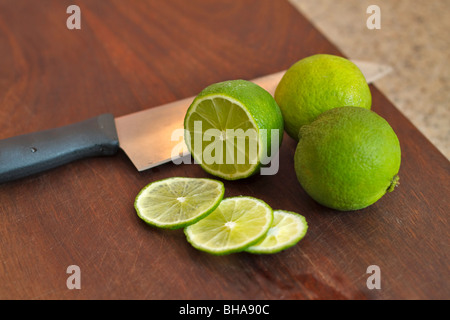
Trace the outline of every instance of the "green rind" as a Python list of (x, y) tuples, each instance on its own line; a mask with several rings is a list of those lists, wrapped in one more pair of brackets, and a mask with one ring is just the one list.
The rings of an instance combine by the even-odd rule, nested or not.
[[(139, 218), (143, 220), (146, 223), (152, 226), (165, 229), (173, 229), (171, 230), (183, 228), (195, 223), (204, 218), (212, 212), (218, 207), (224, 196), (225, 188), (223, 182), (217, 180), (206, 178), (196, 178), (174, 177), (170, 177), (172, 178), (161, 179), (150, 183), (143, 188), (138, 194), (135, 199), (134, 203), (134, 207)], [(196, 216), (189, 220), (182, 223), (170, 224), (160, 224), (156, 222), (150, 220), (145, 217), (140, 211), (137, 205), (138, 199), (143, 192), (153, 184), (169, 180), (176, 179), (180, 178), (185, 179), (197, 179), (208, 180), (218, 184), (222, 186), (222, 191), (218, 198), (217, 198), (215, 203), (206, 211)]]
[(232, 249), (226, 250), (210, 250), (204, 247), (200, 246), (192, 240), (189, 234), (189, 226), (184, 229), (184, 231), (187, 241), (195, 248), (201, 251), (206, 252), (213, 255), (220, 256), (244, 251), (248, 247), (253, 245), (257, 243), (265, 236), (271, 225), (273, 221), (273, 210), (268, 204), (261, 200), (253, 197), (247, 196), (239, 196), (223, 199), (245, 198), (252, 199), (256, 200), (260, 202), (268, 208), (269, 208), (272, 213), (270, 217), (270, 223), (268, 223), (266, 227), (257, 238), (253, 239), (251, 242), (243, 244), (242, 246), (236, 247)]
[[(299, 241), (303, 239), (306, 234), (308, 229), (308, 225), (305, 217), (301, 215), (291, 211), (281, 210), (275, 210), (275, 211), (287, 213), (295, 216), (301, 220), (304, 227), (303, 232), (299, 233), (293, 238), (288, 242), (283, 245), (273, 247), (272, 249), (253, 246), (253, 245), (246, 248), (245, 251), (254, 254), (272, 254), (277, 253), (292, 247), (298, 243)], [(263, 238), (259, 239), (263, 241)]]

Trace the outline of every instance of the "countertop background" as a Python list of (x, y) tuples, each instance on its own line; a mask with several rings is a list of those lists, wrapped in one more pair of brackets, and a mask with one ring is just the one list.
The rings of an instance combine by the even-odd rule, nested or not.
[[(385, 95), (446, 157), (450, 159), (450, 71), (449, 63), (450, 53), (450, 38), (448, 34), (450, 27), (450, 0), (394, 0), (289, 0), (292, 4), (304, 14), (315, 26), (349, 58), (386, 64), (392, 67), (394, 71), (374, 83)], [(369, 5), (379, 5), (381, 14), (381, 29), (369, 30), (365, 24), (370, 15), (366, 12)]]

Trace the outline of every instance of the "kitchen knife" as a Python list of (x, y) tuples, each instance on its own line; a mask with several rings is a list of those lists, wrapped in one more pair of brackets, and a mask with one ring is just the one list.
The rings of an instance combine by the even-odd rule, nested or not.
[[(192, 97), (116, 118), (109, 114), (104, 114), (88, 120), (62, 127), (18, 136), (0, 140), (0, 183), (14, 180), (57, 167), (79, 159), (96, 156), (107, 156), (114, 155), (120, 148), (124, 150), (138, 170), (142, 171), (184, 156), (188, 156), (188, 152), (183, 140), (183, 123), (185, 112), (195, 97)], [(361, 70), (369, 83), (378, 79), (391, 71), (390, 67), (372, 63), (352, 60)], [(276, 73), (251, 80), (265, 89), (273, 95), (276, 87), (285, 71)]]

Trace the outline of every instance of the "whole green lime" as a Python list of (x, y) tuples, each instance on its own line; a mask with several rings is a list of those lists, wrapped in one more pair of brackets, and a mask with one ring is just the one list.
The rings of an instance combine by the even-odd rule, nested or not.
[(356, 210), (364, 208), (376, 202), (387, 192), (393, 191), (399, 180), (398, 173), (401, 161), (401, 151), (399, 141), (395, 133), (387, 121), (372, 111), (356, 107), (343, 107), (329, 110), (321, 114), (316, 120), (300, 129), (299, 142), (296, 149), (294, 161), (297, 178), (304, 189), (314, 200), (327, 207), (343, 211)]
[(289, 68), (281, 80), (276, 89), (274, 97), (282, 112), (285, 123), (285, 130), (293, 139), (298, 140), (298, 133), (301, 126), (310, 123), (316, 119), (318, 115), (327, 110), (337, 107), (350, 106), (359, 107), (370, 109), (372, 100), (370, 90), (362, 73), (356, 65), (347, 59), (337, 56), (325, 54), (318, 54), (300, 60)]

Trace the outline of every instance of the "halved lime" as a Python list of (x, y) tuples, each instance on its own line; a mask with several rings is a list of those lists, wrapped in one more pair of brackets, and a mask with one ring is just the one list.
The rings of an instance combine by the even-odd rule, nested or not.
[(222, 182), (210, 179), (200, 178), (194, 178), (174, 177), (150, 183), (140, 191), (135, 200), (134, 206), (139, 217), (147, 223), (158, 227), (174, 229), (184, 227), (197, 221), (209, 214), (218, 206), (223, 197), (225, 189)]
[(203, 90), (194, 100), (186, 113), (184, 125), (186, 131), (185, 142), (195, 161), (200, 164), (205, 171), (213, 175), (229, 180), (234, 180), (244, 178), (253, 174), (260, 168), (261, 164), (267, 164), (281, 143), (284, 131), (282, 114), (273, 97), (261, 87), (251, 82), (243, 80), (232, 80), (211, 85)]
[(185, 228), (185, 233), (188, 241), (196, 248), (200, 250), (219, 255), (241, 251), (245, 248), (259, 241), (269, 229), (273, 219), (273, 212), (269, 205), (261, 200), (254, 198), (241, 196), (224, 199), (216, 209), (210, 214), (196, 223)]
[(306, 234), (308, 227), (306, 220), (303, 216), (293, 212), (282, 210), (277, 210), (273, 211), (274, 217), (271, 227), (263, 238), (257, 243), (247, 248), (245, 251), (258, 254), (266, 254), (275, 253), (291, 247), (299, 242)]

